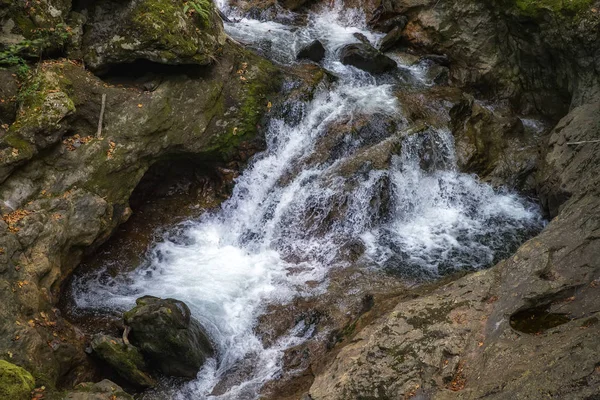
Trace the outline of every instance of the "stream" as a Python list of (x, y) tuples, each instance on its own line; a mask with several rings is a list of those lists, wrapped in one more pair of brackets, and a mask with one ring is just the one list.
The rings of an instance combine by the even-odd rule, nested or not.
[[(213, 340), (218, 355), (207, 362), (195, 380), (165, 389), (171, 397), (181, 399), (256, 399), (265, 383), (280, 376), (283, 351), (308, 339), (312, 331), (299, 325), (267, 346), (256, 333), (256, 323), (269, 304), (284, 304), (299, 296), (317, 296), (327, 290), (329, 270), (347, 267), (356, 260), (345, 256), (349, 246), (358, 249), (361, 268), (368, 268), (395, 279), (428, 280), (459, 270), (474, 270), (490, 266), (543, 227), (544, 221), (536, 204), (512, 192), (493, 188), (457, 170), (452, 132), (448, 129), (428, 128), (412, 131), (393, 92), (407, 85), (432, 86), (426, 77), (427, 64), (403, 65), (399, 59), (397, 71), (377, 77), (339, 62), (339, 50), (346, 44), (360, 42), (354, 34), (360, 33), (376, 46), (383, 36), (368, 30), (362, 12), (336, 5), (308, 15), (305, 27), (243, 18), (225, 4), (218, 4), (225, 14), (240, 21), (225, 24), (228, 35), (285, 66), (296, 63), (296, 52), (317, 38), (327, 50), (321, 66), (338, 78), (333, 82), (320, 84), (310, 101), (289, 103), (272, 113), (266, 130), (267, 150), (256, 156), (235, 183), (233, 195), (216, 211), (182, 223), (150, 247), (143, 263), (132, 273), (114, 278), (99, 270), (75, 278), (72, 289), (76, 307), (82, 310), (129, 309), (142, 294), (184, 300)], [(212, 393), (224, 376), (249, 363), (253, 367), (218, 395)], [(339, 125), (359, 125), (361, 129), (334, 132)], [(290, 80), (286, 84), (290, 89), (295, 83)]]

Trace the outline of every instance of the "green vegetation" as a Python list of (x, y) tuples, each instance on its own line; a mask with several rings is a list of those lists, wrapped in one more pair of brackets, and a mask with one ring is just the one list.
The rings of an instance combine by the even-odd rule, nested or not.
[(6, 67), (17, 66), (16, 72), (20, 80), (24, 80), (27, 76), (29, 72), (29, 67), (26, 60), (28, 59), (41, 58), (46, 50), (58, 47), (62, 47), (70, 35), (70, 28), (62, 23), (53, 28), (36, 30), (32, 39), (26, 39), (16, 44), (10, 46), (0, 52), (0, 67)]
[(31, 399), (31, 391), (35, 388), (35, 383), (34, 379), (30, 373), (24, 369), (18, 366), (4, 360), (0, 360), (0, 397), (4, 399), (18, 400), (22, 399), (27, 400)]
[(187, 14), (192, 12), (196, 14), (200, 19), (204, 25), (208, 24), (210, 18), (210, 14), (213, 6), (210, 0), (190, 0), (186, 2), (185, 1), (183, 11)]

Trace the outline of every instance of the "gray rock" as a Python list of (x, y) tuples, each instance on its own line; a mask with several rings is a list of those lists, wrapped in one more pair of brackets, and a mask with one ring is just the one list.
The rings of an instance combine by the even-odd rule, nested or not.
[(90, 382), (82, 383), (76, 386), (75, 389), (64, 394), (63, 400), (133, 400), (133, 397), (126, 393), (120, 386), (109, 380), (106, 379), (96, 383)]
[(162, 299), (150, 296), (146, 296), (136, 300), (136, 307), (124, 314), (125, 325), (131, 328), (131, 340), (145, 355), (151, 363), (167, 375), (191, 378), (195, 377), (206, 358), (212, 356), (214, 351), (207, 336), (198, 322), (192, 318), (190, 311), (186, 304), (180, 301), (172, 299)]
[(402, 36), (402, 28), (398, 27), (394, 27), (390, 32), (385, 35), (380, 44), (380, 51), (385, 52), (391, 49), (401, 40)]

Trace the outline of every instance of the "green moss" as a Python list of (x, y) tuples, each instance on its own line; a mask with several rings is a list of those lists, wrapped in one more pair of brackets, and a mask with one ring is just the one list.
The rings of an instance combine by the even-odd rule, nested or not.
[(4, 360), (0, 360), (0, 398), (14, 400), (29, 400), (31, 397), (31, 392), (35, 386), (35, 381), (33, 377), (29, 372), (22, 368)]
[[(268, 110), (269, 96), (275, 93), (281, 84), (281, 75), (279, 70), (267, 60), (251, 55), (245, 52), (240, 52), (238, 65), (234, 69), (238, 71), (246, 71), (233, 79), (240, 79), (240, 89), (235, 95), (234, 102), (240, 105), (235, 116), (231, 120), (235, 122), (230, 124), (222, 134), (214, 136), (205, 151), (209, 152), (216, 152), (221, 159), (229, 159), (239, 148), (241, 143), (253, 139), (258, 132), (261, 119)], [(230, 102), (225, 99), (226, 104)]]
[(192, 57), (197, 62), (201, 64), (209, 63), (207, 57), (199, 51), (198, 44), (195, 38), (197, 33), (192, 31), (188, 32), (187, 26), (182, 28), (182, 18), (188, 18), (183, 12), (183, 4), (179, 2), (171, 0), (146, 0), (139, 3), (133, 12), (132, 23), (132, 28), (141, 34), (141, 41), (156, 42), (164, 49), (160, 54), (160, 57), (167, 62), (178, 59), (182, 56)]

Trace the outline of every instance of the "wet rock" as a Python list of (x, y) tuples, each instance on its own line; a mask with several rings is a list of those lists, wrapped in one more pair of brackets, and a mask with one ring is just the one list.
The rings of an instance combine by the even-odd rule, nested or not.
[(325, 55), (325, 49), (322, 44), (318, 39), (301, 49), (297, 56), (298, 59), (308, 59), (317, 63), (323, 59)]
[(136, 300), (136, 307), (124, 314), (125, 325), (131, 328), (131, 341), (147, 356), (151, 363), (167, 375), (191, 378), (195, 377), (206, 358), (212, 356), (214, 351), (210, 342), (199, 323), (191, 317), (191, 312), (185, 303), (172, 299), (162, 299), (150, 296), (146, 296)]
[(371, 25), (376, 29), (380, 31), (388, 33), (397, 28), (402, 31), (406, 25), (408, 21), (408, 17), (403, 15), (399, 15), (387, 19), (377, 18), (371, 21)]
[(94, 70), (102, 71), (115, 64), (128, 63), (142, 59), (169, 65), (191, 64), (208, 65), (218, 56), (218, 49), (226, 42), (221, 19), (210, 1), (200, 14), (195, 9), (185, 10), (182, 4), (177, 4), (169, 0), (149, 0), (118, 2), (104, 1), (95, 2), (88, 21), (83, 41), (84, 60), (87, 66)]
[(120, 386), (109, 380), (106, 379), (96, 383), (87, 382), (77, 385), (74, 390), (67, 392), (64, 396), (64, 400), (133, 400), (133, 397), (126, 393)]
[(379, 49), (383, 52), (385, 52), (391, 49), (401, 40), (402, 36), (402, 27), (395, 27), (385, 35), (381, 41)]
[(352, 35), (356, 38), (362, 43), (369, 45), (371, 45), (371, 44), (368, 38), (363, 34), (359, 32), (356, 32)]
[(428, 54), (421, 57), (422, 60), (428, 60), (432, 62), (442, 66), (447, 67), (450, 65), (450, 61), (448, 57), (445, 55), (432, 54)]
[(465, 95), (462, 101), (450, 110), (452, 128), (455, 138), (457, 159), (458, 165), (461, 170), (478, 174), (481, 178), (489, 181), (496, 186), (504, 185), (530, 191), (536, 187), (534, 175), (539, 159), (539, 147), (538, 143), (542, 140), (544, 132), (525, 134), (523, 123), (507, 109), (500, 106), (488, 107), (478, 103), (471, 97)]
[(17, 400), (27, 400), (31, 399), (31, 392), (35, 386), (35, 380), (29, 372), (18, 366), (4, 360), (0, 360), (0, 397), (4, 399)]
[(97, 334), (93, 339), (91, 343), (91, 347), (95, 355), (109, 365), (124, 379), (135, 386), (143, 388), (153, 387), (157, 383), (143, 370), (148, 370), (143, 358), (139, 349), (125, 342), (121, 339), (101, 334)]
[(427, 69), (425, 76), (428, 82), (438, 85), (447, 85), (449, 77), (449, 70), (448, 68), (431, 62)]
[(343, 64), (353, 66), (373, 74), (378, 74), (390, 71), (396, 68), (396, 63), (391, 59), (380, 52), (371, 46), (363, 43), (358, 44), (352, 44), (344, 46), (341, 50), (341, 60)]

